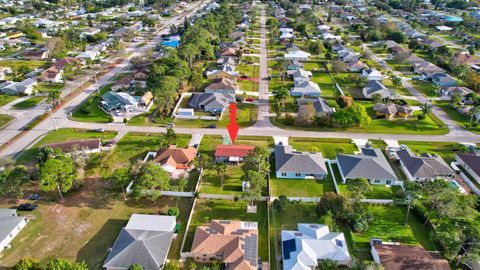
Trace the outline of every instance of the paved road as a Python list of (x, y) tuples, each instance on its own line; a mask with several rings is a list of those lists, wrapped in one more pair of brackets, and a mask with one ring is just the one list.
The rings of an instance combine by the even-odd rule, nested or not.
[[(190, 17), (198, 10), (206, 5), (206, 2), (197, 2), (187, 14), (183, 13), (161, 22), (165, 27), (161, 30), (157, 32), (155, 38), (150, 41), (144, 46), (140, 48), (135, 47), (137, 44), (126, 49), (126, 54), (131, 53), (124, 61), (102, 77), (98, 79), (98, 83), (91, 86), (70, 101), (59, 110), (53, 114), (53, 118), (57, 127), (69, 127), (70, 120), (68, 120), (68, 114), (72, 111), (98, 89), (98, 86), (106, 84), (118, 73), (129, 65), (132, 58), (142, 55), (147, 51), (155, 47), (161, 39), (161, 35), (168, 33), (171, 24), (179, 25), (183, 23), (185, 17)], [(29, 131), (6, 147), (0, 153), (0, 157), (16, 157), (19, 152), (31, 145), (40, 138), (50, 131), (54, 130), (54, 125), (51, 118), (43, 121), (33, 129)], [(15, 121), (8, 126), (4, 130), (0, 131), (0, 137), (3, 143), (9, 140), (21, 132), (22, 128), (33, 119), (34, 111), (25, 111), (23, 116), (18, 119), (21, 121)], [(40, 114), (44, 112), (44, 107)], [(37, 111), (34, 112), (39, 115)]]

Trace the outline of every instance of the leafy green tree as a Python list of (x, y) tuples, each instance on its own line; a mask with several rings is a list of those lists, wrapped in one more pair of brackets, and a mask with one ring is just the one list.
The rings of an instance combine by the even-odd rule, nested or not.
[(166, 263), (163, 268), (165, 270), (179, 270), (181, 269), (178, 263), (174, 261), (170, 261)]
[(258, 146), (256, 147), (255, 147), (253, 151), (252, 151), (245, 157), (245, 161), (250, 168), (254, 168), (258, 173), (264, 175), (262, 176), (266, 176), (269, 171), (269, 159), (270, 153), (267, 147)]
[(0, 195), (8, 196), (12, 198), (19, 199), (24, 196), (24, 190), (26, 185), (30, 182), (30, 178), (29, 173), (27, 167), (22, 165), (18, 165), (12, 171), (6, 170), (2, 172), (6, 173), (3, 182), (0, 176)]
[(276, 211), (279, 213), (285, 212), (284, 211), (285, 207), (287, 206), (289, 202), (287, 197), (285, 195), (281, 195), (276, 199), (274, 200), (272, 204), (275, 211)]
[(143, 270), (144, 268), (139, 264), (135, 264), (131, 265), (128, 269), (129, 270)]
[(132, 189), (132, 196), (137, 199), (143, 198), (147, 198), (154, 201), (161, 195), (161, 191), (169, 188), (170, 186), (169, 182), (170, 178), (167, 172), (162, 168), (156, 164), (152, 163), (148, 163), (140, 169), (139, 175), (138, 179), (134, 183)]
[(403, 184), (404, 195), (402, 198), (394, 200), (396, 204), (405, 205), (407, 206), (407, 210), (405, 218), (405, 222), (404, 226), (408, 226), (408, 221), (411, 209), (413, 206), (420, 202), (421, 190), (422, 190), (420, 184), (416, 182), (412, 181), (404, 181)]
[(166, 133), (162, 133), (162, 141), (169, 145), (176, 145), (177, 143), (177, 135), (173, 129), (171, 128), (167, 128)]
[(356, 179), (352, 179), (347, 182), (347, 190), (351, 192), (351, 195), (353, 199), (358, 200), (366, 197), (364, 195), (374, 190), (366, 178), (358, 178)]
[(171, 207), (173, 208), (169, 208), (167, 212), (167, 215), (172, 216), (178, 217), (180, 213), (180, 212), (179, 208), (175, 207)]
[(88, 266), (84, 262), (78, 263), (73, 263), (68, 260), (64, 259), (57, 258), (52, 260), (47, 264), (45, 270), (88, 270)]
[(61, 200), (64, 200), (62, 193), (68, 192), (71, 188), (76, 178), (76, 169), (73, 160), (66, 156), (62, 155), (52, 159), (48, 159), (45, 163), (40, 166), (40, 175), (41, 189), (48, 192), (55, 190), (57, 190)]
[(337, 262), (331, 259), (324, 259), (326, 260), (322, 260), (318, 265), (318, 269), (321, 270), (327, 270), (336, 269), (338, 266)]
[(126, 200), (126, 188), (128, 185), (130, 181), (130, 174), (129, 169), (125, 167), (120, 167), (122, 168), (115, 169), (112, 174), (110, 178), (110, 180), (112, 184), (115, 188), (121, 189), (123, 194), (124, 200)]
[(206, 169), (210, 167), (212, 163), (212, 159), (209, 155), (204, 153), (200, 153), (199, 155), (194, 158), (193, 162), (194, 166), (200, 169)]
[(255, 200), (260, 198), (263, 190), (266, 187), (267, 183), (265, 176), (265, 175), (259, 172), (252, 170), (248, 170), (250, 171), (247, 171), (246, 175), (242, 176), (242, 180), (245, 181), (249, 182), (249, 189), (243, 193), (242, 197), (249, 201), (251, 206), (253, 206)]
[(456, 190), (451, 186), (449, 182), (444, 179), (439, 178), (432, 181), (428, 181), (424, 184), (423, 190), (426, 196), (426, 201), (425, 199), (426, 204), (430, 206), (429, 210), (426, 216), (425, 223), (426, 225), (430, 220), (430, 218), (435, 209), (440, 205), (449, 201)]
[(221, 185), (222, 189), (224, 185), (224, 180), (227, 169), (227, 165), (226, 164), (222, 162), (217, 162), (214, 167), (217, 174), (220, 178)]
[(35, 270), (39, 269), (39, 261), (36, 259), (27, 257), (22, 259), (18, 262), (12, 267), (12, 270)]

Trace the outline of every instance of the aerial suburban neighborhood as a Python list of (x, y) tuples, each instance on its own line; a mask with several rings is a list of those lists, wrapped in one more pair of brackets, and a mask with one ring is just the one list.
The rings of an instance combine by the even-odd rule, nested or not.
[(474, 0), (135, 0), (56, 1), (4, 0), (0, 2), (0, 269), (25, 270), (224, 270), (333, 270), (340, 269), (369, 270), (480, 270), (480, 1)]

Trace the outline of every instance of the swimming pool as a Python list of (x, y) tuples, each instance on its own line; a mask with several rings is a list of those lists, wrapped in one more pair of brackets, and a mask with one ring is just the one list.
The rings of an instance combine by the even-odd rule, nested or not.
[(452, 16), (449, 16), (445, 17), (445, 20), (449, 22), (463, 22), (463, 19), (460, 17)]
[(168, 38), (161, 42), (161, 46), (162, 45), (170, 47), (175, 48), (179, 45), (180, 41), (180, 36), (176, 35), (178, 36), (172, 36)]

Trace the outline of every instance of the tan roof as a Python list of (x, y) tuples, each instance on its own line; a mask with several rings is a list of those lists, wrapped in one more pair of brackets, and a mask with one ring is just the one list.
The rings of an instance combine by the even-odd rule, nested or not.
[(450, 270), (447, 260), (439, 257), (438, 255), (427, 252), (424, 248), (416, 246), (381, 244), (383, 245), (375, 245), (374, 248), (379, 256), (381, 265), (386, 269), (391, 270)]
[(197, 149), (193, 147), (181, 148), (177, 148), (176, 145), (171, 145), (167, 148), (160, 148), (154, 160), (154, 161), (163, 165), (167, 164), (174, 167), (179, 169), (183, 168), (187, 168), (195, 157), (197, 153)]
[(226, 78), (218, 78), (214, 80), (212, 84), (208, 85), (205, 89), (208, 90), (226, 90), (224, 89), (231, 90), (235, 90), (235, 91), (239, 89), (239, 86), (235, 85), (234, 81), (232, 79)]
[(258, 268), (258, 230), (255, 228), (248, 228), (244, 226), (245, 222), (228, 220), (212, 220), (209, 226), (198, 226), (195, 233), (191, 252), (195, 254), (201, 254), (212, 255), (223, 254), (223, 262), (227, 264), (227, 270), (253, 270)]
[(219, 53), (220, 56), (235, 56), (237, 51), (240, 49), (234, 48), (226, 48), (219, 51)]
[(460, 65), (467, 64), (471, 65), (472, 64), (480, 64), (480, 57), (479, 57), (475, 55), (470, 55), (469, 53), (463, 52), (459, 52), (453, 56), (453, 60), (456, 64)]

